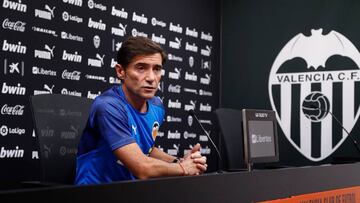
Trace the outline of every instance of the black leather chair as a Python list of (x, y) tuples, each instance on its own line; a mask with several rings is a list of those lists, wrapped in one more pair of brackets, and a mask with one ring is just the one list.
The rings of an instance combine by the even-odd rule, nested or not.
[(89, 110), (93, 100), (86, 98), (66, 95), (50, 94), (30, 96), (30, 102), (35, 128), (35, 132), (37, 136), (40, 151), (39, 156), (41, 167), (41, 173), (39, 183), (34, 185), (50, 186), (53, 185), (73, 184), (76, 170), (76, 156), (78, 143), (87, 120)]
[(223, 167), (225, 171), (229, 171), (246, 170), (245, 160), (244, 162), (243, 142), (242, 121), (242, 112), (239, 110), (227, 108), (219, 108), (214, 111), (217, 118), (220, 129), (220, 134), (222, 138), (222, 142), (225, 144), (221, 146), (225, 153), (221, 153), (225, 156), (225, 163)]

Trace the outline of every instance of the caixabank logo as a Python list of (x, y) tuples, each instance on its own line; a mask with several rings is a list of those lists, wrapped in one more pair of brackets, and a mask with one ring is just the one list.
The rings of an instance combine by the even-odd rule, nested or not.
[[(350, 40), (335, 30), (325, 34), (322, 29), (311, 30), (311, 35), (307, 36), (301, 33), (292, 38), (282, 49), (276, 58), (272, 66), (269, 77), (268, 91), (272, 108), (277, 112), (276, 116), (284, 134), (290, 143), (303, 155), (311, 161), (320, 161), (325, 159), (338, 149), (348, 136), (341, 126), (342, 125), (350, 133), (359, 118), (360, 110), (359, 106), (360, 88), (360, 53)], [(335, 119), (336, 119), (342, 124), (340, 125)]]

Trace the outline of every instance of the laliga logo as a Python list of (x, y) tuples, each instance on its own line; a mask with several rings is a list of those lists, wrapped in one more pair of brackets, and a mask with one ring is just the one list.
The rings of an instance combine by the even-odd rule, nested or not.
[[(341, 111), (337, 114), (346, 130), (351, 132), (359, 117), (360, 111), (359, 105), (354, 102), (359, 96), (355, 89), (356, 85), (355, 82), (360, 81), (360, 53), (352, 43), (344, 36), (336, 31), (332, 31), (325, 35), (322, 32), (322, 28), (317, 30), (311, 30), (311, 36), (306, 36), (300, 33), (295, 36), (284, 46), (276, 58), (270, 71), (268, 88), (270, 101), (272, 108), (276, 113), (277, 120), (289, 142), (302, 154), (311, 161), (320, 161), (331, 155), (344, 142), (348, 135), (336, 122), (333, 122), (333, 117), (327, 113), (340, 109)], [(352, 66), (343, 67), (339, 65), (335, 66), (325, 62), (333, 62), (335, 59), (343, 59), (347, 61), (351, 61)], [(303, 67), (298, 65), (294, 67), (295, 62), (303, 61), (307, 66)], [(340, 129), (334, 133), (333, 129)]]

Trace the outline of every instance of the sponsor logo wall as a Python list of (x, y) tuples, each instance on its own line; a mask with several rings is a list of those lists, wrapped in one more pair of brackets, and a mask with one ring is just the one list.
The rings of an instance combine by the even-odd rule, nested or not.
[[(209, 132), (215, 132), (213, 112), (219, 105), (218, 93), (219, 63), (219, 36), (215, 0), (211, 4), (213, 8), (203, 8), (203, 2), (189, 2), (190, 8), (182, 0), (174, 3), (178, 5), (175, 10), (172, 4), (156, 0), (150, 4), (146, 1), (139, 0), (131, 1), (72, 0), (50, 1), (45, 0), (32, 2), (28, 1), (1, 0), (0, 15), (1, 26), (0, 31), (1, 60), (0, 86), (1, 95), (0, 108), (0, 162), (4, 171), (8, 171), (6, 179), (22, 180), (35, 179), (39, 176), (39, 152), (29, 104), (30, 95), (49, 94), (63, 94), (94, 99), (111, 86), (121, 84), (115, 74), (116, 54), (122, 43), (129, 36), (145, 36), (160, 44), (168, 54), (168, 60), (162, 73), (162, 81), (159, 86), (158, 95), (162, 100), (166, 110), (166, 115), (156, 141), (156, 146), (173, 156), (182, 156), (194, 145), (199, 142), (202, 146), (201, 152), (208, 157), (210, 165), (215, 169), (217, 159), (207, 138), (198, 125), (185, 112), (193, 108)], [(50, 129), (42, 129), (42, 137), (57, 134)], [(28, 168), (25, 173), (9, 168), (24, 168)], [(69, 137), (71, 133), (62, 133), (61, 136)], [(212, 133), (213, 139), (217, 141), (217, 135)]]

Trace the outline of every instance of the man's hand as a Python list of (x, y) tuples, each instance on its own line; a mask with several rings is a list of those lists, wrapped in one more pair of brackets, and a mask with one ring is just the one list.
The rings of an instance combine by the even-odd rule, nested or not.
[[(189, 174), (190, 175), (198, 175), (205, 172), (207, 170), (206, 157), (201, 155), (200, 150), (201, 147), (199, 143), (197, 143), (191, 150), (189, 153), (187, 153), (181, 161), (181, 163), (184, 165), (185, 171), (186, 169)], [(195, 171), (193, 167), (194, 165), (196, 166), (196, 170)]]
[(190, 153), (189, 151), (186, 155), (184, 155), (183, 159), (186, 159), (190, 157), (190, 155), (196, 152), (200, 152), (201, 145), (198, 143), (191, 149)]
[(206, 157), (199, 157), (201, 158), (197, 158), (191, 159), (193, 158), (184, 159), (180, 164), (184, 167), (186, 174), (184, 175), (198, 175), (206, 171), (207, 170)]

